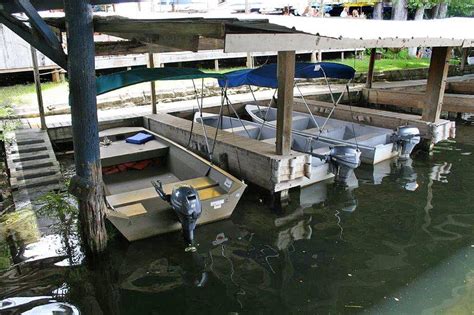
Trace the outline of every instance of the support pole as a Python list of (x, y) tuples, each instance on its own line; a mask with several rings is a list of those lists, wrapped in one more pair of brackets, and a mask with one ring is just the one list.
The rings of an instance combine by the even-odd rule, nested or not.
[(95, 50), (93, 34), (93, 17), (92, 8), (88, 0), (64, 0), (64, 6), (67, 29), (68, 59), (70, 100), (76, 174), (71, 181), (70, 190), (78, 199), (79, 207), (79, 215), (83, 245), (89, 254), (96, 254), (105, 250), (107, 243), (107, 235), (105, 227), (105, 207), (99, 144), (99, 134), (97, 110), (95, 70)]
[(311, 53), (311, 57), (310, 61), (311, 63), (315, 63), (318, 62), (317, 57), (317, 53), (316, 51), (312, 51)]
[[(157, 113), (157, 104), (156, 89), (156, 85), (155, 81), (151, 81), (150, 83), (151, 89), (151, 97), (152, 113), (155, 114)], [(149, 68), (154, 68), (154, 57), (153, 53), (150, 53), (148, 54), (149, 58)]]
[(422, 115), (422, 120), (430, 122), (436, 122), (439, 118), (441, 112), (449, 66), (449, 62), (451, 54), (451, 47), (434, 47), (432, 50), (431, 60), (429, 69), (427, 87), (425, 97), (425, 102)]
[(247, 53), (246, 66), (248, 68), (253, 68), (254, 66), (254, 61), (251, 53), (249, 52)]
[(215, 71), (219, 71), (219, 61), (220, 60), (216, 59), (214, 61), (214, 69)]
[(32, 46), (30, 46), (33, 66), (34, 78), (35, 85), (37, 98), (40, 117), (41, 129), (46, 131), (47, 127), (45, 117), (43, 102), (41, 86), (39, 69), (38, 64), (37, 53), (36, 49)]
[(372, 47), (371, 52), (371, 53), (369, 61), (369, 66), (367, 76), (366, 84), (366, 88), (372, 88), (373, 79), (374, 73), (374, 69), (376, 53), (376, 49)]
[(276, 153), (279, 155), (286, 155), (290, 154), (291, 148), (292, 115), (293, 107), (293, 93), (295, 70), (295, 51), (278, 51), (278, 85), (277, 116)]
[(462, 51), (461, 61), (460, 65), (460, 69), (461, 75), (464, 75), (465, 68), (466, 62), (467, 64), (468, 52), (468, 48), (463, 48)]

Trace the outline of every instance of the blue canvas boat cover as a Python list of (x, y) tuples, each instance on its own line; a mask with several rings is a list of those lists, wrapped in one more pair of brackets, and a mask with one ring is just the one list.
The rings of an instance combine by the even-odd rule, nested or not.
[[(269, 64), (253, 69), (247, 69), (232, 71), (224, 74), (225, 78), (218, 79), (220, 87), (236, 87), (246, 85), (274, 88), (278, 88), (277, 69), (277, 64)], [(295, 63), (295, 79), (323, 78), (325, 75), (327, 78), (342, 79), (352, 79), (355, 74), (355, 69), (349, 66), (341, 64), (328, 62), (323, 62), (319, 63)]]
[(139, 133), (138, 133), (133, 136), (126, 138), (126, 142), (128, 143), (137, 144), (143, 144), (153, 139), (154, 137), (153, 135), (146, 133), (141, 132)]
[(104, 75), (96, 78), (97, 95), (99, 95), (125, 87), (145, 82), (163, 80), (186, 80), (210, 78), (218, 79), (223, 77), (223, 75), (218, 73), (210, 73), (204, 72), (198, 69), (190, 68), (183, 68), (166, 67), (162, 68), (141, 68)]

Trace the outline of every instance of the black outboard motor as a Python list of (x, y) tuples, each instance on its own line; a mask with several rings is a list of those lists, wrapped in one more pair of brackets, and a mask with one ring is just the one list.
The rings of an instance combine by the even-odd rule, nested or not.
[(184, 239), (189, 246), (193, 246), (194, 242), (194, 231), (197, 221), (200, 216), (202, 211), (201, 202), (197, 190), (192, 187), (192, 186), (184, 184), (178, 185), (174, 187), (170, 196), (165, 194), (163, 190), (161, 181), (157, 180), (156, 182), (152, 182), (160, 198), (170, 203), (172, 208), (177, 215), (182, 227)]
[(357, 149), (351, 146), (345, 145), (337, 145), (332, 148), (330, 152), (330, 159), (332, 167), (332, 171), (335, 175), (335, 181), (339, 183), (346, 183), (349, 177), (353, 174), (354, 170), (359, 166), (361, 162), (360, 158), (361, 152)]
[(399, 126), (393, 136), (393, 141), (397, 143), (398, 148), (400, 151), (399, 158), (403, 160), (408, 159), (413, 150), (417, 144), (421, 141), (420, 132), (417, 127), (409, 126)]

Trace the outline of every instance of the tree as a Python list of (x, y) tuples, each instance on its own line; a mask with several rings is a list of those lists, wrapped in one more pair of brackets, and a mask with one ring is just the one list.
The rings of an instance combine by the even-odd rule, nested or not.
[(373, 15), (373, 19), (378, 20), (382, 20), (383, 18), (383, 1), (381, 0), (379, 1), (377, 1), (374, 5)]
[(407, 4), (407, 0), (394, 0), (392, 3), (392, 15), (391, 19), (394, 20), (406, 20), (408, 15)]
[[(414, 9), (416, 10), (414, 20), (422, 20), (424, 17), (425, 10), (427, 6), (428, 4), (429, 6), (429, 0), (408, 0), (408, 6), (410, 9)], [(413, 47), (408, 49), (409, 56), (414, 57), (416, 56), (417, 51), (417, 47)]]

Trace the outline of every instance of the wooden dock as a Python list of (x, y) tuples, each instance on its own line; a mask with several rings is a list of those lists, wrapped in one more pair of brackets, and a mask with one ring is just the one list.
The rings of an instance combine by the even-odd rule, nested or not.
[(7, 163), (10, 174), (10, 183), (13, 199), (17, 210), (29, 204), (34, 204), (40, 197), (46, 193), (65, 189), (59, 164), (56, 158), (47, 132), (40, 129), (19, 129), (7, 135), (10, 144), (6, 145)]

